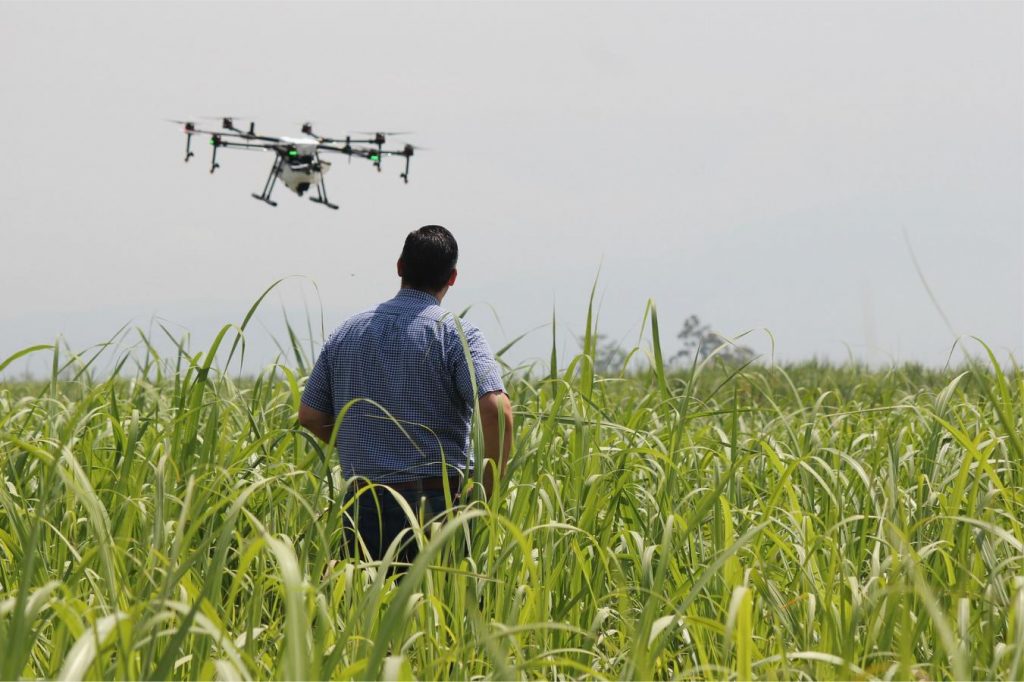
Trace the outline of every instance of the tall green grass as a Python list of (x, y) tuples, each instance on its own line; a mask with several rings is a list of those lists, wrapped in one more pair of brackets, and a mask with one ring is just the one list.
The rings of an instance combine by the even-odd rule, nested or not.
[(596, 336), (588, 315), (583, 354), (538, 371), (509, 374), (508, 385), (515, 407), (514, 454), (505, 483), (490, 501), (476, 500), (440, 526), (413, 530), (424, 551), (401, 579), (382, 564), (338, 561), (345, 482), (338, 477), (334, 456), (296, 426), (295, 417), (308, 360), (292, 333), (293, 356), (248, 379), (234, 378), (213, 362), (239, 330), (226, 327), (209, 349), (193, 354), (182, 341), (173, 357), (161, 358), (148, 338), (128, 377), (93, 378), (87, 362), (50, 346), (25, 350), (53, 355), (51, 380), (0, 385), (0, 678), (407, 679), (532, 678), (780, 678), (1019, 679), (1024, 677), (1024, 479), (1022, 373), (990, 362), (953, 373), (909, 366), (884, 371), (817, 365), (724, 367), (712, 360), (677, 372), (665, 369), (654, 309), (648, 309), (649, 335), (638, 350), (650, 367), (629, 375), (601, 376), (593, 370)]

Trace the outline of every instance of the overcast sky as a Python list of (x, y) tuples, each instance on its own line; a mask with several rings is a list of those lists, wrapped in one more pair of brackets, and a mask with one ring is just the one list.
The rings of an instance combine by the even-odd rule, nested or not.
[[(427, 222), (447, 225), (461, 243), (460, 280), (444, 302), (483, 328), (494, 347), (537, 327), (511, 355), (518, 361), (549, 354), (552, 309), (557, 311), (562, 352), (573, 353), (595, 275), (602, 331), (635, 344), (647, 299), (655, 300), (669, 353), (684, 318), (694, 313), (728, 335), (755, 330), (744, 342), (781, 360), (815, 357), (944, 363), (955, 334), (980, 336), (1003, 353), (1023, 354), (1024, 6), (1020, 3), (372, 3), (330, 4), (0, 3), (0, 119), (5, 149), (0, 171), (0, 357), (63, 333), (76, 348), (102, 341), (128, 322), (148, 327), (154, 318), (190, 331), (196, 348), (207, 345), (220, 324), (239, 321), (253, 300), (275, 280), (296, 274), (270, 296), (250, 334), (252, 353), (269, 362), (284, 309), (302, 318), (304, 298), (318, 312), (317, 286), (328, 330), (346, 316), (391, 296), (398, 286), (393, 265), (406, 232)], [(297, 197), (278, 184), (275, 209), (249, 197), (263, 185), (273, 157), (263, 152), (222, 152), (218, 173), (208, 174), (209, 146), (184, 165), (184, 135), (162, 119), (225, 114), (254, 118), (261, 133), (293, 134), (307, 118), (332, 137), (356, 130), (410, 130), (408, 141), (431, 148), (414, 157), (410, 185), (401, 184), (399, 162), (386, 163), (379, 176), (365, 163), (338, 161), (326, 178), (336, 212)], [(954, 329), (948, 329), (915, 269), (908, 242), (935, 297)]]

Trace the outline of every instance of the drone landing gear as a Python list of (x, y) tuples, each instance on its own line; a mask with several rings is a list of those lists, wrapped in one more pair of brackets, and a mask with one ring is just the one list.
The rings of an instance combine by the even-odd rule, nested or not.
[[(322, 172), (317, 172), (318, 181), (316, 187), (317, 193), (317, 197), (310, 197), (310, 200), (315, 203), (319, 203), (324, 205), (331, 209), (338, 210), (339, 206), (328, 201), (325, 182), (324, 181)], [(319, 155), (315, 153), (316, 167), (318, 171), (322, 171), (320, 164)]]
[(277, 207), (277, 202), (270, 199), (261, 195), (252, 192), (251, 196), (256, 199), (264, 202), (271, 206)]
[(322, 204), (334, 210), (340, 209), (338, 205), (329, 202), (327, 198), (325, 185), (321, 177), (321, 179), (317, 185), (317, 197), (310, 197), (310, 201)]
[(277, 202), (273, 201), (270, 197), (278, 176), (282, 163), (282, 159), (279, 155), (275, 160), (263, 190), (261, 194), (252, 193), (252, 197), (256, 199), (264, 202), (271, 206), (277, 207)]

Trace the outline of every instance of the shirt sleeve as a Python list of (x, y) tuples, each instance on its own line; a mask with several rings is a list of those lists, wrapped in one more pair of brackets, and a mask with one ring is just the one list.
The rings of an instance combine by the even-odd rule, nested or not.
[(315, 364), (307, 380), (301, 399), (302, 404), (318, 411), (334, 415), (328, 349), (330, 344), (325, 344), (319, 355)]
[[(448, 360), (457, 390), (468, 403), (472, 403), (474, 398), (496, 391), (505, 391), (501, 375), (500, 367), (481, 331), (472, 325), (462, 321), (461, 324), (466, 343), (464, 347), (457, 325), (452, 324)], [(469, 359), (472, 361), (473, 376), (471, 379)], [(473, 378), (476, 383), (476, 397), (473, 391)]]

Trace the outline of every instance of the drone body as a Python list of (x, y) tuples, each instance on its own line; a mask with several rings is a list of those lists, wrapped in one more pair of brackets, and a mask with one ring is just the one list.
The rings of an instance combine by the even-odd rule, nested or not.
[(400, 150), (385, 150), (386, 133), (374, 133), (372, 138), (354, 139), (350, 136), (337, 139), (316, 135), (309, 123), (302, 125), (302, 137), (277, 137), (256, 134), (253, 122), (246, 131), (236, 128), (231, 118), (223, 118), (221, 131), (203, 130), (190, 121), (174, 121), (183, 124), (186, 138), (186, 162), (196, 154), (191, 150), (192, 136), (197, 135), (208, 135), (212, 147), (211, 174), (218, 168), (217, 153), (219, 148), (271, 151), (275, 153), (274, 163), (261, 193), (251, 196), (272, 206), (278, 205), (270, 198), (278, 178), (288, 188), (300, 196), (313, 187), (317, 194), (309, 199), (333, 209), (339, 208), (328, 200), (324, 176), (331, 167), (331, 162), (320, 158), (323, 153), (337, 153), (369, 160), (380, 172), (382, 159), (386, 156), (404, 156), (406, 170), (399, 176), (408, 183), (410, 161), (415, 148), (408, 143)]
[[(300, 197), (313, 186), (319, 189), (323, 186), (323, 177), (331, 167), (331, 161), (319, 160), (317, 151), (318, 143), (314, 138), (297, 138), (283, 137), (280, 141), (288, 147), (283, 159), (278, 155), (279, 161), (272, 170), (283, 183)], [(252, 195), (274, 205), (269, 199), (270, 188), (266, 188), (267, 197)], [(332, 204), (325, 204), (333, 208), (338, 208)]]
[[(331, 162), (322, 159), (319, 163), (319, 170), (314, 170), (309, 164), (297, 163), (284, 163), (278, 172), (278, 178), (291, 190), (301, 197), (311, 186), (320, 186), (323, 182), (323, 177), (331, 167)], [(299, 159), (303, 156), (300, 151)]]

